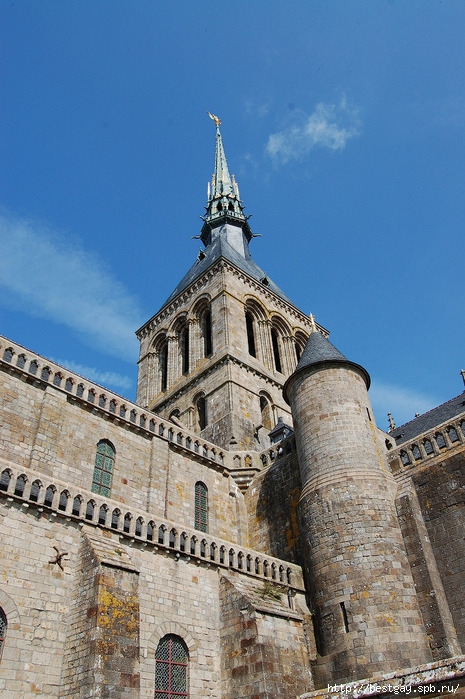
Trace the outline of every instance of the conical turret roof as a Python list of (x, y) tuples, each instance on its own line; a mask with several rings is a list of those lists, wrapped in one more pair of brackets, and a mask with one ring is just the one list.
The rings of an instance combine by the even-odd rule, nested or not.
[(284, 399), (289, 403), (288, 392), (290, 384), (296, 376), (307, 369), (319, 367), (323, 370), (327, 365), (336, 364), (340, 365), (342, 364), (356, 369), (363, 375), (368, 389), (371, 381), (368, 372), (360, 365), (349, 360), (324, 336), (318, 330), (311, 333), (294, 373), (288, 378), (283, 388)]

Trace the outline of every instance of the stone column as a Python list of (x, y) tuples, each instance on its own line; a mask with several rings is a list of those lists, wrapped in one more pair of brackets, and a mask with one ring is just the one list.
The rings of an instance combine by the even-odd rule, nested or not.
[(266, 320), (258, 320), (258, 331), (256, 340), (257, 358), (271, 371), (273, 371), (274, 365), (273, 354), (272, 350), (270, 329), (271, 325), (270, 321)]
[(204, 357), (201, 333), (200, 323), (198, 318), (193, 318), (188, 321), (189, 325), (189, 367), (190, 371), (195, 370), (198, 361)]
[(167, 389), (169, 390), (171, 387), (179, 377), (181, 372), (179, 366), (180, 362), (178, 340), (178, 335), (167, 335), (168, 348), (167, 375)]

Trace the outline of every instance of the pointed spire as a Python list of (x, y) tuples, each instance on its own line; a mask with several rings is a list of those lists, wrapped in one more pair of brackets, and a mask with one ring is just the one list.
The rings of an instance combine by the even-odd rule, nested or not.
[(216, 140), (214, 173), (213, 173), (210, 191), (208, 195), (209, 200), (218, 198), (224, 195), (229, 196), (237, 197), (237, 192), (233, 183), (234, 177), (231, 178), (224, 150), (220, 128), (221, 120), (214, 115), (208, 112), (209, 117), (216, 123)]
[(200, 237), (206, 246), (211, 240), (210, 232), (225, 223), (229, 223), (242, 229), (248, 243), (253, 237), (246, 217), (243, 212), (244, 208), (240, 199), (239, 189), (234, 175), (230, 175), (220, 130), (221, 119), (207, 111), (210, 118), (214, 121), (216, 128), (215, 162), (213, 176), (207, 187), (207, 199), (206, 214), (203, 218), (204, 224)]
[(348, 366), (356, 369), (363, 376), (368, 390), (370, 386), (370, 377), (367, 371), (359, 365), (349, 360), (325, 337), (317, 330), (310, 333), (307, 343), (301, 356), (294, 373), (289, 376), (284, 385), (283, 390), (284, 399), (289, 403), (288, 392), (290, 384), (296, 375), (308, 369), (323, 369), (331, 365)]

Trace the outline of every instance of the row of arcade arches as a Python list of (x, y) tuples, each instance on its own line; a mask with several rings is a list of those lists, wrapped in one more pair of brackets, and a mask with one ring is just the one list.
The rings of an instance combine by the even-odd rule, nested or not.
[(275, 314), (270, 316), (255, 299), (248, 299), (245, 306), (245, 319), (248, 351), (249, 355), (257, 359), (270, 370), (284, 375), (288, 375), (293, 372), (299, 360), (308, 339), (307, 335), (301, 330), (293, 331), (282, 317)]

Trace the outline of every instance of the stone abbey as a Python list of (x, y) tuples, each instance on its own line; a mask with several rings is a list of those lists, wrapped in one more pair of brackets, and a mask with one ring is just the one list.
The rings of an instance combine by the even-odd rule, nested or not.
[(0, 689), (6, 697), (173, 699), (290, 699), (341, 695), (393, 696), (409, 686), (412, 694), (421, 693), (426, 683), (454, 686), (457, 697), (465, 695), (465, 462), (465, 393), (387, 433), (377, 429), (369, 399), (369, 373), (330, 344), (328, 331), (298, 309), (251, 258), (248, 245), (253, 237), (234, 176), (229, 173), (217, 117), (215, 163), (200, 235), (204, 249), (158, 312), (137, 331), (140, 347), (137, 399), (134, 403), (0, 336), (0, 513), (1, 551), (0, 602)]

